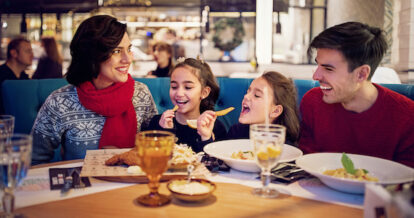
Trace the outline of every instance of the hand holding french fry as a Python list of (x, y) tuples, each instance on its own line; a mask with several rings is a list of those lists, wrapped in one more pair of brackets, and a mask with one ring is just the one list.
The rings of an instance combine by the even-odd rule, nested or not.
[(162, 128), (169, 129), (173, 128), (174, 127), (173, 120), (174, 116), (175, 118), (175, 112), (178, 108), (177, 104), (176, 106), (175, 104), (174, 108), (167, 110), (163, 113), (160, 119), (159, 124)]
[(210, 110), (207, 110), (201, 114), (197, 120), (197, 133), (201, 136), (201, 140), (203, 141), (208, 140), (211, 138), (213, 131), (214, 126), (217, 116), (215, 112)]

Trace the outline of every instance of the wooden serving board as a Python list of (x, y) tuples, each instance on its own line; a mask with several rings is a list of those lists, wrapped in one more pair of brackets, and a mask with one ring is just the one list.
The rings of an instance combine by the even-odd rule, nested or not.
[[(106, 166), (105, 161), (113, 156), (130, 150), (131, 149), (102, 149), (98, 150), (87, 150), (82, 169), (81, 174), (82, 177), (94, 177), (98, 179), (114, 182), (139, 183), (144, 183), (149, 182), (144, 172), (141, 173), (133, 174), (127, 172), (128, 166), (125, 165), (121, 166)], [(180, 169), (169, 169), (162, 175), (161, 181), (166, 181), (166, 180), (182, 178), (186, 177), (187, 173), (185, 168)], [(193, 175), (197, 175), (198, 174), (206, 169), (204, 165), (198, 164), (195, 169)]]

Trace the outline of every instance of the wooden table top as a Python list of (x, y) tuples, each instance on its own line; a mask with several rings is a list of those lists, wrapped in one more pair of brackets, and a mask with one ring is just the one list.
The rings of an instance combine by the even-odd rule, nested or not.
[[(236, 184), (221, 183), (217, 183), (217, 188), (214, 195), (202, 202), (196, 203), (186, 203), (175, 199), (169, 204), (165, 206), (156, 208), (150, 208), (142, 206), (136, 202), (136, 198), (141, 195), (149, 193), (149, 190), (146, 184), (138, 184), (127, 187), (83, 196), (70, 199), (40, 204), (18, 209), (17, 212), (22, 213), (28, 217), (72, 217), (98, 217), (102, 218), (109, 217), (214, 217), (299, 217), (303, 218), (312, 217), (332, 217), (334, 213), (335, 218), (350, 217), (363, 217), (363, 210), (355, 208), (306, 199), (293, 196), (282, 195), (275, 199), (266, 199), (254, 196), (250, 193), (252, 188)], [(166, 187), (166, 183), (162, 183), (160, 189), (160, 193), (169, 195), (169, 192)], [(93, 184), (94, 180), (92, 177), (91, 181)]]

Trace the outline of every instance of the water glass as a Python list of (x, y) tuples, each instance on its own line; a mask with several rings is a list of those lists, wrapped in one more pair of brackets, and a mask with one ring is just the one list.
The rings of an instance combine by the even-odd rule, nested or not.
[(14, 116), (10, 115), (0, 115), (0, 136), (6, 136), (10, 137), (14, 130), (15, 118)]
[(165, 131), (152, 130), (150, 131), (144, 131), (137, 134), (135, 143), (139, 159), (139, 164), (141, 168), (146, 174), (149, 181), (148, 185), (150, 190), (150, 194), (143, 195), (137, 198), (137, 202), (145, 206), (156, 207), (167, 204), (172, 200), (169, 196), (158, 193), (158, 189), (160, 185), (159, 182), (163, 173), (168, 169), (169, 161), (172, 156), (173, 147), (175, 143), (175, 134)]
[(253, 146), (254, 154), (256, 162), (261, 169), (261, 173), (262, 187), (253, 189), (252, 193), (258, 196), (268, 198), (276, 198), (279, 194), (277, 190), (267, 187), (270, 181), (271, 169), (276, 166), (281, 156), (283, 150), (283, 146), (285, 141), (286, 129), (284, 126), (276, 124), (254, 124), (250, 126), (250, 139)]
[(21, 182), (26, 176), (31, 163), (32, 139), (31, 135), (23, 134), (13, 134), (9, 136), (3, 135), (0, 136), (0, 186), (3, 193), (2, 201), (4, 213), (0, 217), (18, 217), (18, 215), (13, 214), (14, 208), (14, 190)]

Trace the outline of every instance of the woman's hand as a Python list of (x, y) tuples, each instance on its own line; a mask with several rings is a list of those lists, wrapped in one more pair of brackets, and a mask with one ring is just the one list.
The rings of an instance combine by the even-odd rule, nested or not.
[(162, 115), (160, 119), (159, 124), (162, 128), (167, 129), (171, 129), (174, 127), (173, 120), (174, 116), (175, 118), (175, 110), (174, 112), (171, 108), (170, 110), (166, 110)]
[(208, 110), (204, 112), (203, 112), (197, 120), (197, 131), (200, 136), (202, 141), (205, 141), (210, 139), (213, 133), (213, 128), (217, 117), (214, 111)]

